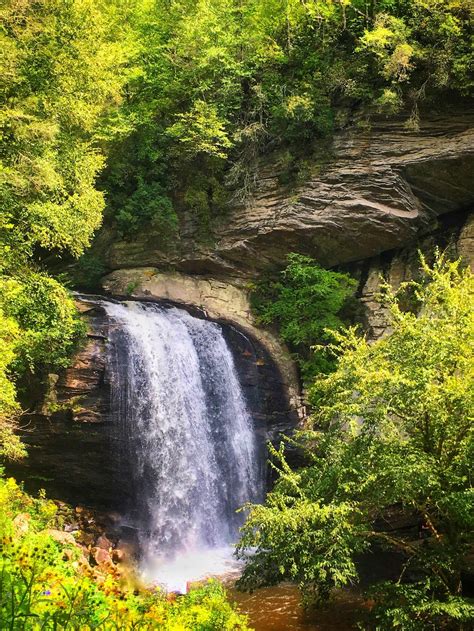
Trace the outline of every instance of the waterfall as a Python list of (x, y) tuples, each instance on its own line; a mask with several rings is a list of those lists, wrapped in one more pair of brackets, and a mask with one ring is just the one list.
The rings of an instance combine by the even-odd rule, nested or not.
[(235, 541), (244, 516), (237, 511), (244, 503), (261, 501), (263, 492), (262, 449), (256, 436), (231, 353), (219, 324), (195, 317), (182, 309), (132, 301), (117, 303), (102, 301), (111, 322), (109, 353), (112, 367), (112, 401), (131, 463), (136, 499), (137, 524), (140, 532), (140, 544), (145, 566), (152, 567), (224, 548)]

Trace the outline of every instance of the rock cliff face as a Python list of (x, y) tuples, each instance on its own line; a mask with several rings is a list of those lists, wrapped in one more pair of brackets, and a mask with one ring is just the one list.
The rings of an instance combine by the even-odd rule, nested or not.
[[(75, 301), (89, 326), (86, 341), (74, 358), (71, 366), (58, 375), (49, 375), (49, 390), (45, 401), (30, 422), (23, 437), (30, 455), (22, 464), (9, 466), (9, 472), (26, 481), (28, 489), (32, 492), (44, 487), (51, 497), (82, 504), (98, 509), (120, 511), (133, 502), (133, 491), (129, 483), (131, 478), (130, 461), (123, 457), (121, 419), (117, 417), (111, 397), (110, 383), (116, 377), (108, 351), (110, 340), (111, 322), (98, 300), (85, 296)], [(297, 378), (292, 365), (275, 345), (275, 355), (283, 369), (290, 371), (284, 376), (271, 352), (245, 327), (223, 322), (215, 306), (212, 313), (206, 312), (196, 304), (192, 308), (190, 295), (187, 307), (196, 316), (220, 320), (224, 335), (232, 351), (243, 391), (257, 431), (264, 439), (279, 443), (281, 433), (290, 431), (298, 422)], [(294, 398), (290, 401), (289, 392), (293, 392)], [(149, 290), (145, 298), (150, 300)]]
[[(395, 286), (417, 273), (417, 248), (429, 253), (437, 245), (450, 248), (468, 262), (474, 262), (474, 221), (471, 212), (474, 207), (474, 113), (463, 113), (425, 120), (420, 131), (410, 131), (395, 123), (374, 125), (370, 130), (344, 133), (336, 137), (329, 153), (300, 187), (290, 190), (280, 184), (281, 168), (269, 159), (260, 171), (253, 199), (245, 206), (228, 208), (216, 225), (213, 245), (199, 245), (190, 223), (183, 219), (180, 241), (172, 252), (161, 249), (159, 236), (147, 229), (135, 241), (125, 242), (104, 230), (96, 245), (105, 255), (112, 272), (103, 279), (103, 289), (110, 296), (149, 300), (166, 300), (198, 310), (201, 315), (226, 323), (254, 413), (271, 439), (303, 414), (297, 372), (289, 354), (273, 332), (258, 328), (249, 307), (249, 281), (269, 266), (282, 265), (291, 250), (308, 254), (326, 266), (337, 266), (357, 276), (367, 332), (375, 340), (386, 332), (386, 314), (375, 299), (382, 275)], [(81, 305), (90, 327), (87, 343), (64, 374), (50, 377), (50, 402), (58, 408), (65, 404), (69, 411), (57, 414), (52, 421), (41, 415), (28, 438), (32, 454), (18, 476), (39, 480), (39, 486), (48, 486), (54, 496), (104, 507), (117, 507), (126, 492), (126, 480), (118, 474), (113, 458), (115, 437), (110, 417), (106, 347), (108, 331), (102, 310), (87, 305)]]
[[(107, 351), (106, 347), (109, 333), (109, 322), (103, 310), (99, 307), (89, 303), (77, 300), (76, 305), (86, 321), (88, 326), (88, 331), (86, 341), (82, 348), (77, 352), (71, 365), (60, 374), (54, 388), (57, 409), (67, 411), (73, 421), (84, 423), (102, 423), (109, 420), (109, 400), (110, 396), (109, 377), (107, 366)], [(44, 412), (48, 414), (47, 408)]]
[(363, 322), (369, 338), (375, 340), (387, 333), (387, 311), (377, 300), (377, 296), (380, 292), (382, 279), (397, 289), (401, 283), (416, 277), (420, 269), (419, 256), (420, 251), (430, 260), (435, 249), (448, 250), (449, 254), (455, 258), (461, 257), (466, 264), (474, 271), (474, 217), (473, 213), (451, 215), (435, 231), (420, 238), (412, 245), (383, 253), (377, 256), (347, 266), (347, 270), (360, 280), (358, 294), (363, 308), (362, 315)]
[(180, 239), (174, 250), (167, 252), (160, 248), (158, 235), (147, 229), (135, 241), (125, 242), (104, 233), (99, 242), (101, 249), (106, 251), (107, 264), (113, 269), (149, 266), (162, 268), (170, 266), (181, 272), (218, 277), (250, 278), (263, 269), (283, 262), (288, 251), (308, 253), (325, 266), (339, 265), (367, 258), (414, 243), (420, 235), (435, 230), (441, 215), (472, 209), (474, 202), (474, 112), (452, 112), (444, 116), (424, 118), (419, 131), (408, 130), (400, 123), (375, 123), (369, 130), (348, 131), (337, 135), (323, 156), (315, 157), (314, 167), (303, 184), (291, 190), (281, 184), (282, 167), (269, 157), (258, 173), (258, 183), (252, 199), (244, 206), (235, 206), (224, 210), (215, 227), (213, 245), (198, 245), (191, 225), (183, 218)]

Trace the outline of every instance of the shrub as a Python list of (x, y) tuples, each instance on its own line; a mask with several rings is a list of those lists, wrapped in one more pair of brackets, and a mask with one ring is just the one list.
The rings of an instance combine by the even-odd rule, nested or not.
[(10, 277), (0, 278), (1, 292), (0, 304), (6, 317), (15, 321), (18, 327), (19, 335), (15, 349), (15, 357), (10, 364), (15, 373), (34, 371), (39, 367), (56, 368), (67, 365), (68, 358), (83, 330), (83, 326), (78, 317), (74, 303), (67, 290), (53, 278), (37, 272), (27, 271), (23, 277)]
[[(299, 438), (310, 464), (293, 472), (280, 452), (280, 479), (263, 506), (253, 506), (238, 550), (245, 558), (247, 548), (257, 547), (249, 557), (241, 583), (246, 587), (292, 580), (298, 583), (307, 601), (320, 603), (328, 598), (332, 588), (358, 581), (356, 554), (377, 545), (397, 553), (403, 561), (394, 583), (379, 583), (372, 589), (374, 629), (402, 628), (409, 630), (442, 629), (465, 629), (474, 614), (473, 602), (462, 593), (462, 573), (474, 543), (474, 506), (472, 488), (472, 466), (474, 451), (473, 410), (474, 278), (471, 272), (441, 256), (431, 269), (422, 259), (423, 279), (403, 284), (397, 294), (385, 287), (385, 299), (391, 311), (391, 335), (370, 345), (352, 329), (335, 334), (332, 349), (339, 359), (334, 373), (317, 377), (309, 393), (315, 412)], [(390, 513), (409, 525), (399, 531), (390, 524)], [(402, 310), (408, 291), (417, 310)]]
[(0, 627), (4, 629), (28, 631), (53, 629), (91, 631), (125, 630), (206, 631), (247, 630), (245, 618), (239, 615), (226, 600), (224, 588), (214, 580), (197, 587), (184, 597), (169, 598), (160, 590), (143, 588), (115, 566), (97, 572), (97, 568), (92, 568), (84, 556), (82, 548), (70, 541), (70, 535), (62, 543), (52, 535), (60, 525), (56, 515), (56, 505), (43, 497), (34, 498), (24, 493), (14, 480), (1, 477), (0, 482), (0, 543), (2, 550), (0, 565)]
[(324, 269), (309, 257), (293, 253), (288, 256), (288, 266), (274, 279), (266, 278), (257, 283), (251, 297), (254, 310), (260, 323), (277, 325), (280, 336), (297, 351), (297, 359), (305, 379), (309, 380), (319, 372), (326, 372), (331, 369), (332, 363), (321, 349), (321, 345), (327, 344), (330, 338), (329, 330), (339, 330), (343, 325), (342, 310), (354, 290), (356, 282), (346, 274)]

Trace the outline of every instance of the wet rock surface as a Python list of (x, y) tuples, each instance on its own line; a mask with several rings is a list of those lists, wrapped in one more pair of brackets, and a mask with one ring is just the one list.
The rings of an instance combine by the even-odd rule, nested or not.
[[(30, 455), (22, 462), (8, 465), (8, 473), (25, 482), (26, 489), (32, 493), (45, 488), (48, 496), (74, 504), (80, 503), (93, 509), (123, 511), (134, 505), (130, 459), (124, 457), (123, 434), (120, 430), (120, 419), (114, 417), (110, 385), (113, 374), (107, 351), (111, 323), (97, 299), (78, 299), (77, 303), (88, 325), (88, 334), (84, 344), (74, 358), (71, 366), (53, 379), (49, 379), (48, 405), (43, 403), (40, 407), (43, 413), (32, 416), (21, 434)], [(279, 442), (281, 433), (289, 433), (298, 421), (297, 409), (292, 408), (285, 382), (271, 354), (260, 344), (235, 326), (222, 323), (224, 336), (232, 351), (243, 390), (258, 432), (264, 439)], [(196, 311), (195, 315), (205, 316)]]
[(85, 423), (102, 423), (110, 420), (109, 415), (109, 409), (110, 387), (108, 382), (106, 345), (108, 337), (109, 323), (104, 311), (99, 306), (78, 300), (76, 303), (86, 322), (88, 329), (86, 342), (76, 354), (70, 367), (66, 368), (60, 375), (55, 385), (56, 395), (56, 405), (53, 410), (62, 411), (74, 421)]

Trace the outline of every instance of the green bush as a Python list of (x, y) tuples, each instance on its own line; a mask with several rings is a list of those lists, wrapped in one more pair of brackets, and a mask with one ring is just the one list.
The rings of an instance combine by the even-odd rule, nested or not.
[[(441, 256), (431, 269), (422, 260), (423, 276), (420, 281), (403, 284), (397, 294), (385, 287), (385, 301), (390, 309), (392, 334), (370, 345), (352, 329), (335, 334), (332, 349), (339, 361), (333, 374), (318, 376), (309, 393), (314, 412), (298, 439), (310, 464), (293, 472), (286, 462), (283, 453), (278, 454), (280, 478), (264, 505), (252, 506), (238, 550), (248, 561), (241, 583), (248, 588), (288, 580), (297, 581), (307, 602), (320, 604), (328, 598), (333, 588), (358, 582), (356, 556), (361, 552), (382, 547), (397, 553), (402, 562), (398, 576), (392, 583), (378, 583), (369, 594), (375, 602), (370, 629), (467, 629), (474, 616), (474, 602), (462, 593), (462, 574), (474, 545), (474, 497), (472, 489), (472, 467), (474, 452), (473, 398), (474, 300), (474, 276), (458, 262), (448, 262)], [(408, 291), (414, 299), (418, 312), (402, 308)], [(393, 528), (393, 516), (407, 528)]]
[(6, 317), (14, 319), (17, 323), (20, 335), (16, 349), (16, 357), (10, 365), (15, 373), (21, 373), (27, 370), (33, 371), (40, 367), (55, 369), (67, 365), (70, 354), (84, 330), (83, 325), (79, 319), (74, 303), (67, 290), (56, 280), (46, 275), (37, 272), (27, 271), (23, 278), (13, 277), (0, 278), (1, 292), (0, 303)]
[(356, 283), (351, 277), (346, 274), (324, 269), (309, 257), (293, 253), (288, 256), (288, 265), (275, 279), (264, 278), (255, 285), (251, 297), (252, 306), (259, 322), (266, 325), (276, 324), (281, 337), (297, 351), (296, 357), (306, 380), (310, 379), (320, 372), (326, 372), (331, 369), (333, 363), (324, 351), (323, 347), (331, 338), (330, 331), (338, 330), (344, 325), (341, 313), (348, 300), (353, 293)]

